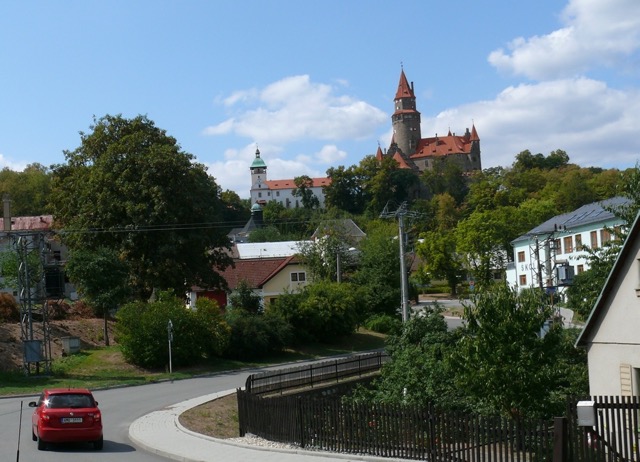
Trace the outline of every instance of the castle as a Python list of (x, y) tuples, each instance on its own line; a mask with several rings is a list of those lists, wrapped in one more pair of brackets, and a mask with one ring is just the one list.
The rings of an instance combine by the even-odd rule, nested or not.
[[(384, 153), (379, 146), (375, 157), (380, 160), (387, 156), (393, 157), (401, 168), (410, 169), (418, 174), (426, 170), (432, 170), (437, 162), (444, 159), (455, 161), (465, 173), (481, 169), (480, 140), (474, 124), (471, 131), (467, 128), (464, 134), (460, 136), (453, 134), (449, 131), (447, 135), (421, 138), (421, 114), (416, 108), (416, 100), (413, 84), (408, 81), (402, 68), (397, 91), (394, 99), (395, 111), (392, 116), (393, 136), (389, 147)], [(299, 198), (292, 194), (296, 187), (293, 179), (277, 180), (267, 180), (267, 166), (256, 148), (255, 158), (250, 167), (251, 181), (250, 199), (252, 204), (265, 204), (271, 200), (275, 200), (288, 208), (301, 206)], [(324, 207), (324, 196), (323, 187), (331, 183), (331, 178), (313, 178), (311, 190), (319, 200), (320, 206)]]
[(395, 111), (392, 116), (393, 135), (389, 148), (384, 154), (379, 146), (375, 156), (380, 160), (385, 156), (391, 156), (397, 161), (401, 168), (407, 168), (420, 172), (433, 169), (435, 162), (442, 159), (453, 160), (466, 172), (481, 170), (481, 162), (480, 141), (474, 124), (470, 132), (468, 127), (463, 136), (452, 134), (450, 130), (446, 136), (437, 136), (422, 139), (421, 132), (421, 114), (416, 108), (416, 99), (414, 91), (413, 81), (410, 85), (402, 69), (397, 91), (394, 99)]

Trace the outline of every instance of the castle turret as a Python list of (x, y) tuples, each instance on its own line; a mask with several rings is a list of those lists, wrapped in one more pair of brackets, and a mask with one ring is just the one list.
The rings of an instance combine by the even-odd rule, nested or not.
[(416, 100), (413, 87), (413, 83), (409, 84), (405, 75), (402, 69), (397, 92), (394, 99), (395, 107), (395, 111), (392, 116), (393, 135), (394, 140), (398, 147), (404, 154), (409, 156), (414, 153), (421, 138), (421, 130), (420, 126), (421, 120), (420, 112), (416, 111)]

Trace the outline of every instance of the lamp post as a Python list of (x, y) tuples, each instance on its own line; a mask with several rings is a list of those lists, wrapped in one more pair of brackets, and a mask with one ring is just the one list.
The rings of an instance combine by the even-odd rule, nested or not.
[(169, 357), (169, 372), (171, 375), (172, 371), (172, 351), (173, 329), (173, 325), (171, 320), (169, 320), (168, 323), (167, 327), (168, 335)]

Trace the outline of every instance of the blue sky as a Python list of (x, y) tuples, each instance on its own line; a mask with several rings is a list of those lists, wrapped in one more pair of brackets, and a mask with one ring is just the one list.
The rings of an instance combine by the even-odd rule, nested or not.
[(94, 115), (146, 115), (204, 164), (223, 189), (235, 190), (241, 197), (249, 197), (249, 167), (258, 146), (267, 165), (269, 179), (285, 179), (301, 175), (324, 176), (329, 167), (354, 165), (380, 145), (387, 148), (391, 135), (390, 117), (402, 63), (408, 79), (414, 82), (424, 137), (449, 131), (461, 134), (474, 123), (481, 140), (483, 167), (510, 166), (522, 149), (545, 154), (561, 148), (580, 166), (632, 168), (640, 157), (640, 0), (538, 0), (534, 1), (490, 0), (406, 0), (402, 2), (375, 0), (233, 0), (163, 0), (57, 1), (34, 0), (23, 2), (0, 2), (0, 166), (20, 170), (34, 161), (48, 166), (66, 161), (63, 152), (80, 146), (79, 131), (89, 132)]

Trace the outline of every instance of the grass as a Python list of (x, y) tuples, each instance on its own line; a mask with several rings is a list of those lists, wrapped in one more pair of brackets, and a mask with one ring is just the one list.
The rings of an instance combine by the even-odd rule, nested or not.
[(357, 333), (339, 340), (331, 344), (311, 344), (287, 350), (276, 356), (260, 361), (237, 361), (218, 358), (195, 367), (183, 368), (173, 364), (173, 372), (141, 369), (125, 362), (118, 346), (105, 347), (87, 350), (53, 361), (50, 375), (26, 375), (18, 372), (8, 373), (0, 373), (0, 395), (37, 394), (44, 388), (63, 387), (83, 387), (94, 389), (132, 385), (138, 385), (171, 379), (176, 380), (207, 374), (250, 367), (256, 367), (365, 351), (384, 348), (384, 335), (360, 329)]

